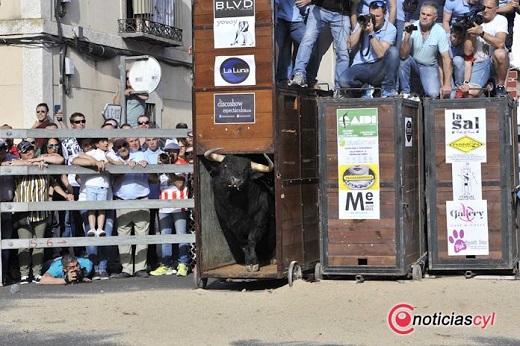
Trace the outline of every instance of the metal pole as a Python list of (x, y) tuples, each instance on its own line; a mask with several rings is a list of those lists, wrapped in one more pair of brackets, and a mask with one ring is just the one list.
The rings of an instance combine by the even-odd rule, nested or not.
[(126, 110), (127, 106), (125, 93), (126, 87), (126, 57), (121, 55), (120, 60), (120, 94), (121, 116), (121, 122), (119, 125), (125, 124), (127, 121), (127, 114)]

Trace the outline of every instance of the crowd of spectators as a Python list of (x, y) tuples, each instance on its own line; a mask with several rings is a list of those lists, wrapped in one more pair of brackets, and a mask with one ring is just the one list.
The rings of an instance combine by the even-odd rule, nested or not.
[[(101, 132), (99, 138), (82, 138), (79, 132), (87, 126), (87, 117), (78, 111), (69, 116), (67, 125), (63, 124), (65, 117), (60, 113), (53, 115), (58, 124), (52, 124), (47, 104), (41, 103), (36, 106), (36, 120), (32, 128), (70, 128), (78, 131), (78, 137), (58, 138), (46, 138), (0, 139), (0, 162), (2, 166), (37, 166), (42, 169), (42, 174), (22, 175), (1, 175), (0, 180), (2, 187), (0, 195), (1, 202), (91, 201), (163, 199), (187, 199), (191, 197), (191, 174), (145, 173), (109, 174), (106, 169), (111, 165), (139, 166), (193, 163), (193, 140), (191, 130), (185, 138), (167, 138), (145, 137), (112, 138), (104, 137)], [(185, 276), (189, 273), (188, 253), (190, 244), (164, 244), (159, 247), (137, 244), (134, 252), (131, 245), (74, 247), (56, 248), (52, 251), (37, 247), (18, 249), (18, 256), (9, 256), (12, 250), (2, 250), (2, 257), (4, 285), (10, 282), (52, 284), (66, 284), (85, 281), (133, 277), (146, 277), (150, 275), (170, 275)], [(19, 238), (82, 237), (107, 237), (115, 235), (186, 234), (190, 211), (184, 208), (96, 210), (41, 211), (2, 213), (1, 218), (2, 239)], [(46, 174), (43, 170), (49, 165), (64, 165), (87, 166), (95, 170), (95, 174), (68, 174), (58, 175)], [(152, 128), (153, 124), (149, 116), (142, 114), (135, 118), (135, 128), (142, 129)], [(113, 119), (107, 119), (100, 129), (116, 129), (131, 126), (127, 124), (120, 125)], [(187, 124), (181, 123), (176, 128), (188, 128)], [(4, 124), (1, 129), (8, 129), (12, 126)]]
[(323, 31), (330, 31), (333, 37), (336, 60), (333, 92), (334, 98), (373, 98), (379, 93), (381, 97), (402, 97), (417, 100), (421, 97), (439, 98), (473, 98), (487, 95), (501, 97), (507, 96), (505, 85), (510, 66), (514, 19), (520, 9), (518, 0), (353, 0), (277, 0), (275, 8), (275, 40), (278, 52), (276, 81), (291, 86), (315, 88), (317, 84), (316, 76), (320, 61), (319, 40)]

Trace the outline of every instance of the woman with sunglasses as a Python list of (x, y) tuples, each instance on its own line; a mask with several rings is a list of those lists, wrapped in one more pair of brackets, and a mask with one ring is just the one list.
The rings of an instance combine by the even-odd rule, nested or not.
[[(36, 118), (37, 118), (35, 122), (32, 126), (31, 128), (34, 129), (45, 129), (47, 126), (51, 121), (48, 114), (49, 112), (49, 108), (47, 104), (45, 103), (41, 103), (37, 105), (36, 110)], [(41, 148), (45, 139), (43, 138), (36, 138), (36, 144), (38, 148)]]

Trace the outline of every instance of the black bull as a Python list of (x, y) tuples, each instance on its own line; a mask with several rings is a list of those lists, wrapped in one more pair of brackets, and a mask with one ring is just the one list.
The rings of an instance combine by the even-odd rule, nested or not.
[(209, 149), (204, 155), (209, 161), (221, 162), (212, 173), (211, 184), (214, 195), (214, 206), (221, 228), (232, 253), (237, 263), (245, 263), (247, 271), (259, 271), (259, 260), (274, 260), (275, 244), (274, 199), (273, 188), (263, 180), (264, 174), (272, 171), (274, 165), (268, 156), (264, 154), (269, 164), (268, 166), (256, 163), (247, 158), (233, 155), (224, 155), (215, 153), (221, 148)]

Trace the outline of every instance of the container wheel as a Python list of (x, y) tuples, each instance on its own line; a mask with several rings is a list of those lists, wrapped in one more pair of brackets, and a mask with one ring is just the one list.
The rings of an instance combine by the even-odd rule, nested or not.
[(363, 283), (365, 279), (364, 279), (363, 275), (356, 275), (355, 278), (356, 283)]
[(323, 266), (318, 261), (315, 266), (315, 273), (314, 271), (315, 279), (316, 281), (320, 281), (323, 280)]
[(195, 288), (199, 288), (206, 289), (208, 279), (206, 278), (201, 278), (198, 272), (197, 266), (195, 266), (193, 270), (193, 276), (194, 280)]
[(412, 264), (411, 268), (412, 270), (412, 279), (415, 281), (421, 281), (423, 276), (422, 269), (420, 265), (418, 264)]
[(294, 281), (295, 281), (302, 278), (302, 271), (297, 261), (292, 261), (289, 266), (288, 271), (288, 280), (289, 286), (293, 286)]
[(470, 279), (474, 277), (475, 277), (475, 273), (470, 270), (469, 270), (465, 272), (464, 275), (466, 279)]

